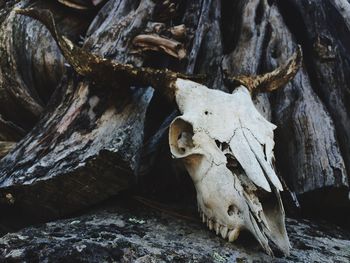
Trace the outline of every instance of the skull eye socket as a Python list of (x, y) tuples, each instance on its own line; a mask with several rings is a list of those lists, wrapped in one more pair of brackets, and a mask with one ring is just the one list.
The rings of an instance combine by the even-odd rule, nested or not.
[(189, 123), (180, 118), (176, 118), (173, 122), (170, 127), (169, 140), (171, 151), (174, 156), (178, 158), (180, 157), (184, 157), (191, 153), (190, 149), (194, 148), (193, 140), (192, 138), (194, 134), (192, 125)]

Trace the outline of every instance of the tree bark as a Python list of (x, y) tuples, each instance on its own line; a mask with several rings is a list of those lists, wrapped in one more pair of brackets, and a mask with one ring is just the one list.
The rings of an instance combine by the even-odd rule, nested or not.
[[(99, 90), (98, 83), (92, 84), (75, 76), (68, 71), (59, 85), (51, 102), (47, 108), (47, 113), (33, 129), (18, 145), (12, 152), (1, 161), (1, 168), (0, 176), (3, 186), (1, 191), (4, 198), (9, 192), (16, 199), (14, 208), (32, 213), (39, 218), (48, 218), (60, 216), (67, 214), (105, 199), (123, 189), (128, 188), (130, 183), (133, 179), (132, 175), (137, 169), (139, 154), (142, 143), (145, 112), (152, 95), (152, 90), (136, 90), (129, 96), (121, 96), (113, 91), (113, 87), (109, 90)], [(88, 30), (84, 45), (86, 49), (104, 56), (112, 56), (122, 62), (133, 61), (132, 55), (128, 56), (129, 50), (128, 43), (140, 30), (144, 28), (152, 12), (154, 5), (151, 1), (142, 1), (139, 6), (132, 1), (111, 1), (102, 9), (100, 14), (106, 16), (102, 21), (92, 22), (93, 27), (97, 22), (98, 29), (92, 32)], [(27, 2), (19, 4), (23, 7)], [(15, 15), (11, 13), (8, 19)]]

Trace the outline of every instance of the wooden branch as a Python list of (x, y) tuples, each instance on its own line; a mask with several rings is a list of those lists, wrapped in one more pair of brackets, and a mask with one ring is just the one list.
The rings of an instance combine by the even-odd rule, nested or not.
[(144, 30), (144, 34), (155, 34), (161, 36), (165, 35), (163, 36), (171, 35), (171, 37), (177, 40), (182, 40), (185, 38), (187, 31), (186, 27), (184, 24), (176, 25), (178, 26), (167, 27), (165, 23), (153, 22), (149, 22), (146, 29)]
[[(151, 86), (157, 90), (159, 90), (171, 101), (173, 101), (174, 95), (173, 85), (176, 79), (179, 78), (188, 79), (199, 82), (204, 82), (205, 77), (201, 75), (195, 76), (189, 76), (181, 73), (173, 72), (167, 69), (163, 70), (141, 67), (136, 69), (133, 65), (127, 64), (123, 64), (97, 56), (83, 49), (76, 46), (68, 39), (58, 33), (53, 16), (50, 11), (46, 10), (28, 9), (16, 9), (17, 13), (29, 16), (40, 21), (49, 29), (66, 59), (76, 72), (81, 75), (89, 78), (95, 82), (98, 86), (119, 87), (123, 87), (124, 88), (133, 85), (143, 86), (146, 87)], [(178, 45), (171, 42), (167, 42), (163, 40), (166, 46), (172, 46), (172, 49), (176, 49)], [(157, 38), (153, 38), (154, 43), (158, 43)], [(120, 85), (120, 83), (124, 83), (126, 85)]]
[(133, 40), (133, 44), (137, 47), (143, 51), (147, 51), (151, 50), (154, 51), (163, 52), (180, 60), (185, 58), (186, 56), (186, 51), (182, 44), (179, 42), (175, 40), (159, 36), (155, 34), (143, 34), (136, 36)]

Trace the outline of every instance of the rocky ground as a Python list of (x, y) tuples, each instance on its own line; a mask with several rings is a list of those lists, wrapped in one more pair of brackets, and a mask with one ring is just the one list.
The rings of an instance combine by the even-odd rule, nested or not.
[(272, 258), (264, 254), (256, 243), (251, 238), (243, 236), (234, 244), (228, 243), (207, 230), (195, 217), (176, 214), (163, 209), (143, 205), (139, 201), (123, 199), (76, 217), (25, 228), (15, 233), (9, 233), (0, 238), (0, 262), (144, 262), (323, 262), (350, 262), (350, 233), (337, 227), (322, 223), (312, 223), (306, 220), (287, 219), (288, 230), (293, 248), (289, 257), (285, 258), (276, 257)]

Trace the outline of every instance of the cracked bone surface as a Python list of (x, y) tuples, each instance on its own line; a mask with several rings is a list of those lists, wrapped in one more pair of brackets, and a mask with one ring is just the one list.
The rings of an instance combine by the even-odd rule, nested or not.
[(270, 246), (272, 242), (281, 251), (285, 254), (289, 254), (290, 246), (284, 223), (284, 212), (279, 192), (283, 190), (280, 181), (276, 175), (272, 163), (274, 158), (273, 153), (274, 144), (273, 131), (276, 126), (267, 121), (255, 108), (250, 93), (246, 87), (240, 86), (234, 90), (232, 94), (225, 93), (221, 91), (208, 89), (207, 87), (188, 80), (177, 79), (175, 96), (177, 104), (182, 115), (174, 119), (170, 127), (169, 138), (170, 147), (173, 157), (182, 160), (195, 185), (199, 210), (202, 220), (209, 228), (229, 241), (236, 240), (241, 230), (247, 230), (252, 233), (268, 254), (273, 254)]

